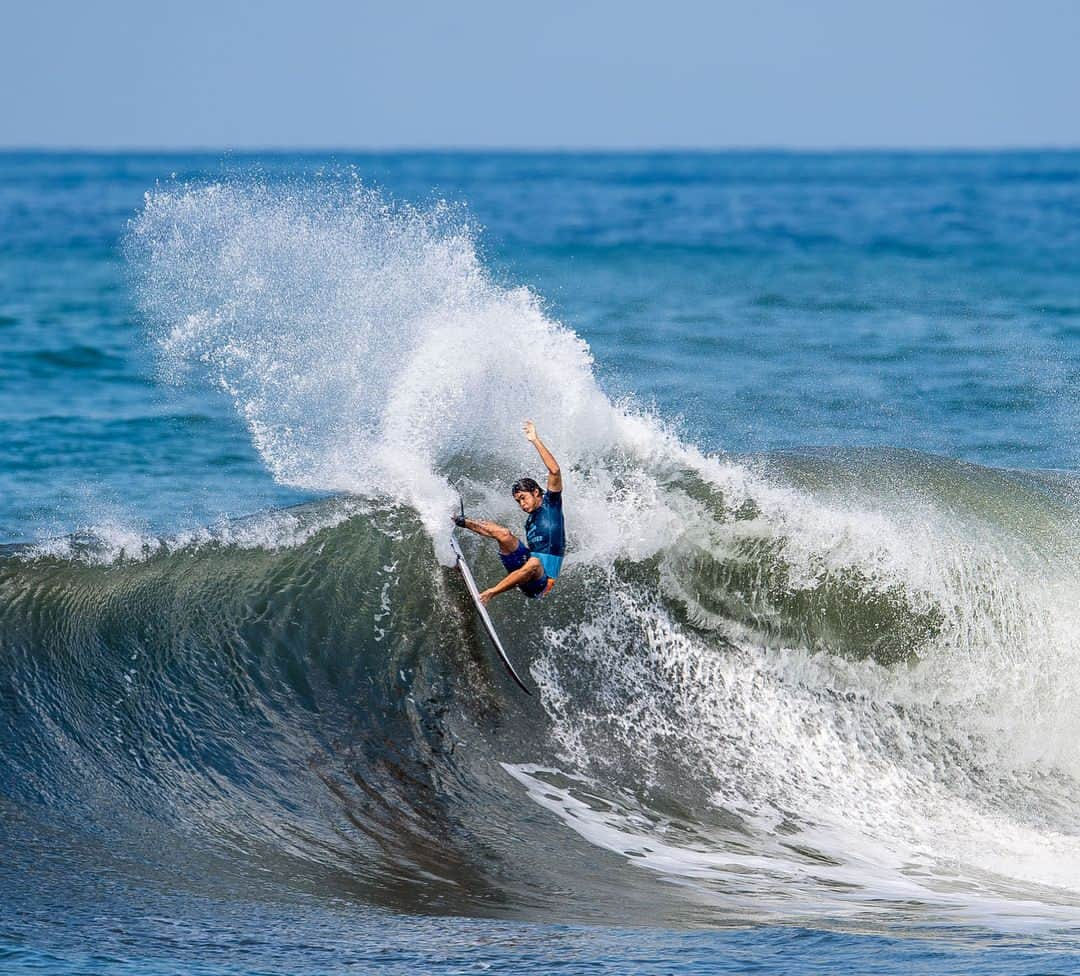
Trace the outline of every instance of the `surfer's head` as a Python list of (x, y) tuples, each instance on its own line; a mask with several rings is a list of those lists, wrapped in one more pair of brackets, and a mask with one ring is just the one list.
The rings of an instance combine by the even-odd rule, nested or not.
[(512, 487), (512, 493), (515, 500), (525, 513), (530, 514), (541, 506), (543, 499), (543, 493), (538, 483), (531, 478), (525, 477), (515, 482)]

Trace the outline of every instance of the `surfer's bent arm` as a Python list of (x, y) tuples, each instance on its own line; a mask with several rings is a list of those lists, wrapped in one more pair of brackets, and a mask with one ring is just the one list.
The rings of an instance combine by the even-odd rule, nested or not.
[(526, 437), (535, 447), (548, 471), (547, 486), (548, 491), (555, 492), (561, 492), (563, 488), (560, 468), (558, 463), (536, 433), (535, 426), (532, 421), (526, 421), (524, 428)]
[(493, 597), (516, 587), (522, 583), (535, 578), (539, 575), (538, 570), (542, 573), (542, 565), (536, 557), (532, 557), (518, 569), (509, 573), (495, 585), (480, 594), (481, 600), (485, 604)]

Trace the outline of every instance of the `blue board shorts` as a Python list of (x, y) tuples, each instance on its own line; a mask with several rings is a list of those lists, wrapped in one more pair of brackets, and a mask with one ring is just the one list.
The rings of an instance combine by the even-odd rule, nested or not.
[[(507, 554), (500, 553), (500, 558), (507, 572), (512, 572), (524, 566), (531, 556), (536, 555), (544, 565), (544, 557), (548, 554), (532, 553), (524, 544), (519, 541), (518, 547), (513, 553)], [(556, 581), (548, 574), (546, 564), (544, 574), (536, 579), (519, 584), (518, 588), (522, 590), (525, 595), (531, 598), (540, 598), (550, 591)], [(547, 557), (551, 558), (558, 558), (561, 564), (561, 557)]]

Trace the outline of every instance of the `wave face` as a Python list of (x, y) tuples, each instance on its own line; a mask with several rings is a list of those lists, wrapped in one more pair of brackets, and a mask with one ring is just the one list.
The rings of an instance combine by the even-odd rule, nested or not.
[[(340, 496), (179, 538), (92, 537), (6, 551), (0, 565), (1, 678), (6, 720), (0, 791), (26, 817), (76, 823), (132, 863), (174, 837), (163, 860), (193, 884), (195, 858), (212, 858), (278, 887), (347, 895), (409, 911), (692, 924), (806, 917), (917, 925), (949, 919), (1074, 921), (1080, 901), (1077, 620), (1077, 484), (1063, 477), (992, 470), (911, 452), (857, 451), (742, 458), (707, 456), (634, 404), (610, 401), (598, 386), (587, 347), (525, 290), (502, 287), (485, 272), (464, 214), (397, 207), (362, 187), (280, 188), (247, 183), (171, 189), (151, 195), (130, 239), (166, 374), (180, 382), (213, 382), (232, 398), (266, 464), (283, 483)], [(565, 468), (570, 555), (555, 598), (536, 605), (505, 596), (493, 606), (497, 627), (541, 694), (525, 700), (494, 666), (450, 562), (445, 532), (459, 487), (472, 511), (519, 525), (507, 484), (538, 464), (517, 428), (530, 415)], [(475, 545), (470, 553), (481, 580), (499, 573), (493, 551)]]

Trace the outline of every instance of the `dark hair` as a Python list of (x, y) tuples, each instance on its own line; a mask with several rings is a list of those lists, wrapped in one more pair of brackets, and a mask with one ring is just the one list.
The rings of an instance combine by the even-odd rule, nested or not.
[(529, 494), (541, 491), (540, 485), (532, 478), (524, 477), (514, 483), (511, 489), (513, 496), (520, 492), (524, 492)]

